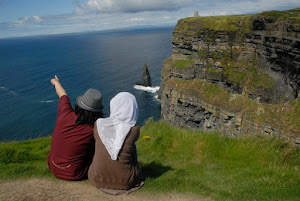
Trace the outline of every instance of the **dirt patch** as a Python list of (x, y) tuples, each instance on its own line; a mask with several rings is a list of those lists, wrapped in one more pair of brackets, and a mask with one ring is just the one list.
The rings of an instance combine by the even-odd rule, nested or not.
[(127, 195), (115, 196), (109, 195), (102, 192), (92, 186), (87, 182), (70, 182), (58, 180), (50, 179), (26, 179), (11, 181), (0, 181), (0, 201), (49, 201), (47, 200), (55, 201), (62, 201), (60, 200), (69, 201), (69, 200), (76, 201), (92, 201), (96, 200), (107, 201), (138, 201), (143, 200), (147, 201), (154, 200), (170, 201), (168, 200), (177, 201), (193, 201), (197, 200), (206, 201), (210, 201), (210, 198), (201, 198), (194, 195), (184, 194), (160, 194), (154, 195), (151, 193), (139, 192), (135, 192), (131, 194)]

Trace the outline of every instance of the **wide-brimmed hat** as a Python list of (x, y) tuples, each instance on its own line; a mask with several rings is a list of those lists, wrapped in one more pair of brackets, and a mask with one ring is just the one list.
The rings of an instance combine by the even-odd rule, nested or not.
[(77, 105), (83, 109), (94, 112), (99, 112), (103, 109), (102, 100), (102, 95), (98, 90), (90, 88), (82, 96), (78, 96), (76, 100)]

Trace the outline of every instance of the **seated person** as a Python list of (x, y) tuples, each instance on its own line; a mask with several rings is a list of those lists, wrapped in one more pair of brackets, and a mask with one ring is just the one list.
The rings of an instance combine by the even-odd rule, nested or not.
[(99, 118), (103, 116), (102, 111), (103, 107), (102, 102), (102, 95), (97, 89), (88, 89), (83, 96), (77, 97), (75, 108), (75, 111), (73, 110), (68, 97), (65, 91), (61, 85), (56, 75), (55, 78), (50, 81), (55, 86), (56, 92), (60, 99), (58, 104), (57, 121), (53, 132), (50, 152), (47, 159), (48, 165), (53, 175), (60, 179), (67, 180), (79, 180), (86, 179), (89, 166), (91, 162), (94, 152), (94, 143), (93, 130), (94, 122)]
[(127, 194), (140, 188), (144, 184), (141, 180), (141, 175), (137, 159), (137, 155), (136, 151), (135, 142), (138, 138), (140, 129), (136, 124), (138, 117), (138, 108), (135, 97), (131, 94), (127, 92), (121, 92), (114, 97), (110, 102), (110, 117), (106, 118), (101, 118), (96, 121), (94, 128), (95, 148), (95, 152), (92, 163), (89, 169), (88, 176), (90, 183), (104, 192), (115, 195), (123, 194)]

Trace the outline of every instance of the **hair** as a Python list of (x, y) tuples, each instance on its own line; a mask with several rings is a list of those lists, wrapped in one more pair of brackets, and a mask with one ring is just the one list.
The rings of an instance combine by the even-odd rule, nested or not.
[(103, 117), (103, 113), (102, 111), (98, 112), (93, 112), (83, 109), (76, 104), (75, 107), (75, 114), (78, 116), (76, 121), (74, 122), (79, 125), (86, 124), (93, 126), (95, 121), (99, 118), (101, 118)]

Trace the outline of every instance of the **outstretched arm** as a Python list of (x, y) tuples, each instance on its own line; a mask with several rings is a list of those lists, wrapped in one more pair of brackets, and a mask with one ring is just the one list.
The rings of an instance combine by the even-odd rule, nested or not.
[(60, 99), (62, 97), (60, 96), (67, 95), (66, 92), (60, 83), (58, 78), (55, 74), (55, 78), (51, 79), (51, 82), (53, 86), (54, 84), (56, 91), (56, 92)]

